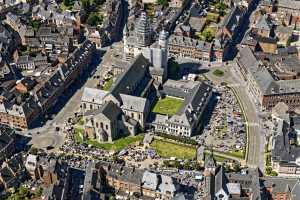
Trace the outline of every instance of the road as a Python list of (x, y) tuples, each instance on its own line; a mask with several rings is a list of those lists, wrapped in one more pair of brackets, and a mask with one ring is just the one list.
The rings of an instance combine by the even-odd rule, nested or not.
[(261, 126), (260, 128), (258, 113), (256, 107), (251, 98), (247, 92), (246, 87), (243, 82), (233, 75), (231, 68), (230, 63), (228, 67), (219, 68), (225, 72), (223, 77), (218, 77), (212, 74), (215, 68), (211, 69), (208, 73), (205, 74), (208, 79), (217, 84), (219, 84), (222, 82), (226, 82), (234, 91), (236, 95), (239, 100), (245, 115), (248, 131), (248, 142), (247, 140), (248, 148), (248, 152), (246, 160), (249, 167), (259, 167), (262, 171), (264, 168), (264, 139), (261, 133)]

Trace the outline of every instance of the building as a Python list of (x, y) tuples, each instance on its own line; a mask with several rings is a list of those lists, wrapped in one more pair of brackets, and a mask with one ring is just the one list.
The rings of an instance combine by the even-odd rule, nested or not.
[(18, 187), (26, 178), (27, 173), (25, 168), (24, 165), (23, 158), (23, 154), (19, 153), (8, 159), (4, 162), (0, 168), (0, 191), (5, 190), (7, 190), (13, 187)]
[(290, 110), (292, 110), (299, 107), (300, 103), (299, 99), (300, 91), (298, 87), (300, 78), (290, 79), (286, 80), (275, 73), (271, 74), (267, 69), (264, 63), (259, 59), (257, 59), (250, 47), (246, 46), (239, 46), (239, 54), (236, 59), (237, 63), (237, 67), (236, 71), (241, 75), (247, 84), (247, 88), (249, 92), (253, 96), (256, 101), (260, 105), (265, 109), (270, 110), (279, 102), (283, 102), (288, 105)]
[(98, 89), (85, 88), (82, 98), (81, 105), (86, 124), (86, 136), (90, 138), (96, 138), (100, 141), (111, 141), (126, 135), (135, 135), (140, 130), (145, 130), (146, 121), (150, 108), (150, 103), (147, 97), (151, 94), (153, 80), (149, 72), (149, 62), (141, 54), (136, 58), (135, 58), (131, 64), (117, 79), (113, 84), (109, 91), (98, 90)]
[(168, 44), (169, 52), (170, 56), (179, 57), (187, 57), (193, 59), (207, 61), (211, 61), (212, 57), (212, 44), (207, 42), (201, 41), (187, 37), (183, 36), (178, 36), (172, 35), (169, 39), (169, 46)]
[(15, 152), (15, 131), (6, 125), (0, 124), (0, 163), (1, 163), (11, 157)]
[[(87, 40), (77, 49), (73, 53), (69, 55), (66, 61), (55, 66), (56, 67), (47, 68), (40, 73), (38, 77), (25, 78), (16, 82), (16, 85), (11, 84), (8, 88), (6, 84), (1, 86), (0, 103), (0, 122), (21, 130), (30, 128), (35, 120), (38, 120), (41, 115), (47, 113), (52, 106), (56, 103), (58, 99), (63, 93), (78, 77), (84, 68), (87, 67), (90, 62), (95, 50), (95, 45)], [(43, 59), (36, 60), (36, 65), (43, 63)]]
[(225, 41), (229, 41), (232, 40), (237, 33), (238, 33), (242, 23), (243, 23), (243, 18), (246, 12), (245, 8), (241, 6), (234, 6), (231, 10), (229, 14), (227, 14), (223, 20), (221, 25), (217, 33), (218, 37), (223, 38), (221, 39)]
[(291, 121), (287, 120), (282, 121), (282, 129), (280, 134), (275, 137), (273, 141), (272, 156), (272, 167), (279, 175), (290, 176), (300, 176), (300, 149), (297, 145), (300, 140), (299, 128), (299, 124), (300, 120), (299, 116), (291, 117)]
[(168, 96), (178, 98), (183, 100), (183, 104), (176, 114), (172, 116), (168, 116), (156, 114), (151, 124), (156, 132), (161, 132), (178, 136), (185, 137), (190, 137), (196, 135), (201, 126), (203, 113), (204, 113), (211, 98), (212, 94), (212, 88), (205, 83), (188, 81), (180, 81), (168, 80), (163, 86), (162, 94)]
[(130, 32), (126, 24), (123, 32), (124, 54), (125, 59), (129, 60), (141, 54), (152, 64), (150, 70), (158, 84), (162, 84), (166, 80), (167, 76), (168, 51), (168, 34), (165, 30), (160, 32), (158, 41), (153, 44), (154, 38), (153, 31), (150, 22), (146, 13), (142, 12), (140, 17), (135, 28), (134, 33), (130, 33)]

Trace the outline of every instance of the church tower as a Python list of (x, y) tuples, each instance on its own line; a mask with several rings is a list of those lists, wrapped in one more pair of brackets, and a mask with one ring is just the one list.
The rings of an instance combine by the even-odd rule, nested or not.
[(138, 47), (147, 47), (151, 45), (152, 41), (152, 31), (150, 23), (147, 15), (146, 12), (142, 12), (139, 20), (136, 27), (135, 28), (136, 42)]
[(127, 60), (130, 55), (129, 56), (130, 52), (129, 46), (128, 44), (129, 32), (128, 28), (127, 23), (126, 23), (123, 30), (123, 50), (125, 59)]

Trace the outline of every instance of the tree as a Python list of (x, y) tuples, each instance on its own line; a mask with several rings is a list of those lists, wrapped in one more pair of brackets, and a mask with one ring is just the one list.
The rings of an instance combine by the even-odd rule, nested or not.
[(210, 29), (205, 29), (202, 34), (205, 40), (205, 41), (210, 42), (214, 39), (214, 34), (212, 30)]
[(241, 168), (239, 163), (235, 163), (233, 166), (233, 167), (234, 172), (238, 172), (242, 169)]
[(96, 14), (98, 13), (91, 13), (88, 18), (87, 21), (88, 24), (92, 26), (96, 26), (102, 24), (103, 20), (103, 16), (101, 15)]
[(88, 14), (91, 8), (91, 4), (90, 0), (81, 0), (81, 2), (83, 10), (85, 10)]
[(73, 3), (73, 0), (63, 0), (64, 5), (68, 7), (73, 5), (74, 1)]
[(223, 16), (227, 13), (225, 11), (227, 7), (226, 4), (225, 4), (222, 2), (216, 4), (216, 8), (218, 9), (220, 17), (221, 16)]
[(163, 6), (168, 6), (168, 2), (169, 4), (168, 0), (157, 0), (156, 3)]
[(267, 167), (265, 170), (266, 174), (269, 175), (270, 175), (272, 171), (272, 167)]

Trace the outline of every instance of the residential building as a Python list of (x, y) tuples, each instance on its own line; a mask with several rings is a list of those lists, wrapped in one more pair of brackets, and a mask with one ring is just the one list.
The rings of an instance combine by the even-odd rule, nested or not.
[(201, 41), (187, 37), (183, 36), (179, 36), (171, 35), (169, 39), (169, 46), (168, 44), (169, 52), (170, 56), (179, 57), (187, 57), (193, 59), (207, 61), (211, 61), (212, 57), (212, 44), (207, 42)]
[(1, 163), (11, 157), (15, 152), (15, 131), (6, 125), (0, 124), (0, 163)]
[(259, 104), (265, 109), (270, 110), (279, 102), (283, 102), (288, 105), (290, 110), (297, 108), (300, 104), (299, 98), (300, 92), (298, 86), (300, 78), (286, 80), (275, 73), (271, 74), (266, 67), (262, 60), (257, 59), (250, 47), (246, 46), (239, 46), (239, 54), (236, 59), (237, 63), (237, 67), (236, 71), (240, 74), (247, 84), (247, 88), (249, 92)]
[[(1, 91), (0, 105), (0, 122), (21, 130), (30, 128), (35, 120), (38, 120), (41, 115), (46, 113), (57, 101), (60, 96), (74, 81), (77, 78), (84, 68), (88, 66), (95, 50), (95, 45), (89, 41), (85, 41), (82, 45), (71, 54), (64, 63), (59, 63), (55, 68), (48, 68), (40, 73), (38, 77), (34, 77), (35, 81), (30, 78), (25, 78), (18, 82), (14, 85)], [(36, 65), (43, 64), (44, 60), (37, 56)]]

